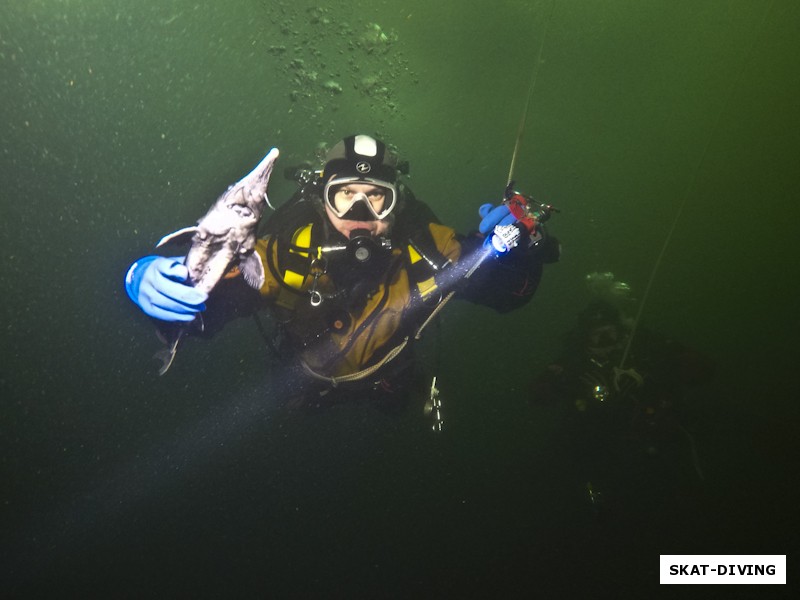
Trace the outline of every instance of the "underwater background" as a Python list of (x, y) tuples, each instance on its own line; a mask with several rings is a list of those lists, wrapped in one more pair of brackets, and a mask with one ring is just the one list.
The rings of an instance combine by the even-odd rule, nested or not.
[[(395, 2), (228, 1), (4, 0), (0, 6), (0, 222), (3, 343), (0, 348), (0, 589), (2, 597), (535, 597), (546, 592), (637, 595), (656, 592), (659, 554), (792, 554), (797, 548), (797, 432), (798, 252), (800, 113), (797, 108), (800, 4), (787, 0), (688, 1), (586, 0)], [(286, 411), (263, 390), (282, 371), (249, 320), (234, 323), (214, 340), (185, 343), (168, 375), (158, 378), (151, 356), (159, 346), (151, 326), (127, 299), (121, 282), (128, 266), (170, 232), (194, 223), (227, 186), (250, 170), (273, 145), (282, 150), (269, 195), (276, 205), (290, 196), (294, 184), (280, 176), (284, 168), (307, 161), (317, 165), (323, 148), (354, 132), (372, 133), (394, 145), (411, 166), (408, 183), (446, 222), (464, 233), (477, 226), (479, 204), (500, 201), (540, 46), (541, 59), (515, 171), (518, 188), (561, 209), (548, 225), (564, 246), (561, 263), (549, 265), (533, 303), (510, 315), (453, 302), (423, 342), (421, 355), (441, 390), (446, 427), (434, 434), (419, 404), (396, 416), (361, 405), (300, 414)], [(584, 279), (592, 271), (611, 271), (641, 298), (676, 215), (677, 221), (643, 312), (643, 325), (680, 340), (715, 361), (715, 381), (695, 393), (691, 430), (705, 477), (688, 497), (648, 495), (639, 505), (598, 518), (560, 449), (558, 414), (531, 398), (530, 382), (560, 351), (562, 340), (589, 299)]]

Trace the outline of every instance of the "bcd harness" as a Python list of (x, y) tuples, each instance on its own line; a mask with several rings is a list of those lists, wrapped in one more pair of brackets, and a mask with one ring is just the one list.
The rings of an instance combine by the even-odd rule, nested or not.
[[(299, 302), (306, 299), (314, 309), (344, 294), (346, 290), (339, 290), (329, 293), (322, 289), (321, 278), (328, 273), (329, 259), (346, 250), (343, 245), (324, 245), (315, 240), (315, 223), (311, 222), (298, 228), (290, 238), (290, 243), (276, 253), (277, 236), (271, 236), (268, 241), (265, 254), (267, 267), (280, 288), (274, 302), (277, 306), (293, 314)], [(349, 343), (340, 351), (339, 356), (345, 355), (350, 349), (353, 339), (369, 327), (386, 303), (389, 293), (389, 283), (399, 268), (406, 266), (413, 303), (431, 313), (442, 299), (443, 295), (436, 279), (436, 274), (450, 265), (450, 260), (441, 254), (428, 227), (420, 227), (418, 231), (406, 238), (400, 248), (402, 256), (391, 262), (385, 277), (384, 295), (370, 314), (361, 322)], [(309, 376), (335, 386), (340, 383), (358, 381), (369, 377), (399, 355), (407, 346), (412, 336), (405, 334), (386, 354), (376, 363), (357, 372), (337, 377), (326, 376), (315, 371), (301, 358), (300, 363)], [(430, 318), (414, 331), (413, 337), (418, 339)]]

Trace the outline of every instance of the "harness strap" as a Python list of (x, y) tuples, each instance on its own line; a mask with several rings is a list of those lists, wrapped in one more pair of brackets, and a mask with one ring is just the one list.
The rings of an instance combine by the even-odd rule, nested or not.
[[(433, 308), (433, 312), (414, 333), (414, 339), (419, 339), (423, 330), (446, 302), (442, 302), (443, 294), (436, 281), (436, 273), (448, 266), (450, 262), (439, 250), (429, 230), (425, 229), (406, 241), (406, 262), (412, 290), (416, 290), (422, 302)], [(279, 304), (282, 295), (293, 295), (296, 303), (298, 293), (310, 272), (308, 270), (309, 260), (314, 253), (311, 234), (312, 223), (297, 230), (292, 238), (292, 246), (289, 250), (289, 259), (302, 259), (302, 266), (307, 272), (303, 274), (287, 268), (284, 277), (279, 279), (282, 284)], [(314, 379), (328, 383), (334, 387), (341, 383), (360, 381), (369, 377), (395, 358), (406, 348), (412, 336), (407, 336), (393, 348), (377, 363), (360, 371), (338, 377), (325, 376), (315, 371), (301, 358), (300, 363), (305, 372)], [(372, 320), (368, 318), (360, 327), (361, 332)], [(284, 290), (291, 290), (295, 294), (284, 294)], [(377, 313), (382, 307), (381, 303), (377, 308)], [(349, 351), (349, 345), (343, 352)], [(447, 299), (452, 298), (452, 292)], [(357, 337), (359, 332), (352, 337)]]
[(315, 379), (329, 383), (334, 387), (341, 383), (358, 381), (370, 376), (396, 357), (401, 353), (408, 343), (410, 337), (406, 336), (400, 344), (399, 344), (388, 353), (376, 364), (361, 371), (339, 377), (330, 377), (322, 375), (316, 372), (304, 361), (299, 360), (305, 372)]
[(428, 301), (438, 293), (437, 302), (441, 299), (441, 291), (435, 279), (435, 274), (451, 263), (439, 250), (429, 230), (425, 229), (407, 240), (407, 247), (409, 266), (409, 276), (415, 284), (423, 303)]
[(309, 251), (300, 250), (300, 248), (310, 249), (311, 244), (313, 224), (308, 224), (295, 232), (292, 238), (292, 246), (288, 249), (287, 262), (287, 267), (284, 273), (284, 281), (291, 287), (297, 289), (301, 288), (306, 278), (307, 274), (299, 272), (304, 267), (308, 265)]
[(427, 299), (438, 290), (433, 271), (428, 263), (414, 246), (414, 244), (410, 242), (408, 246), (408, 252), (410, 264), (409, 269), (409, 274), (412, 280), (416, 283), (417, 289), (423, 301)]

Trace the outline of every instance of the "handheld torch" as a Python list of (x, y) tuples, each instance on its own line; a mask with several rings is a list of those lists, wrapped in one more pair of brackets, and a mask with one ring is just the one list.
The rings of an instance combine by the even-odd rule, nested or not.
[(543, 239), (541, 224), (548, 220), (552, 214), (561, 211), (548, 204), (534, 203), (533, 199), (514, 190), (514, 181), (510, 181), (504, 193), (504, 203), (516, 220), (512, 224), (496, 226), (493, 231), (491, 241), (492, 246), (501, 254), (509, 251), (523, 242), (527, 241), (528, 248), (537, 244)]

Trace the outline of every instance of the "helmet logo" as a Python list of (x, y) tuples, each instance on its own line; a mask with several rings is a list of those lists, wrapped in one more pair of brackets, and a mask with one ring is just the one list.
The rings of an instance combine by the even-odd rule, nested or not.
[(359, 173), (364, 174), (369, 173), (371, 169), (371, 167), (369, 163), (364, 161), (359, 161), (356, 165), (356, 169)]

